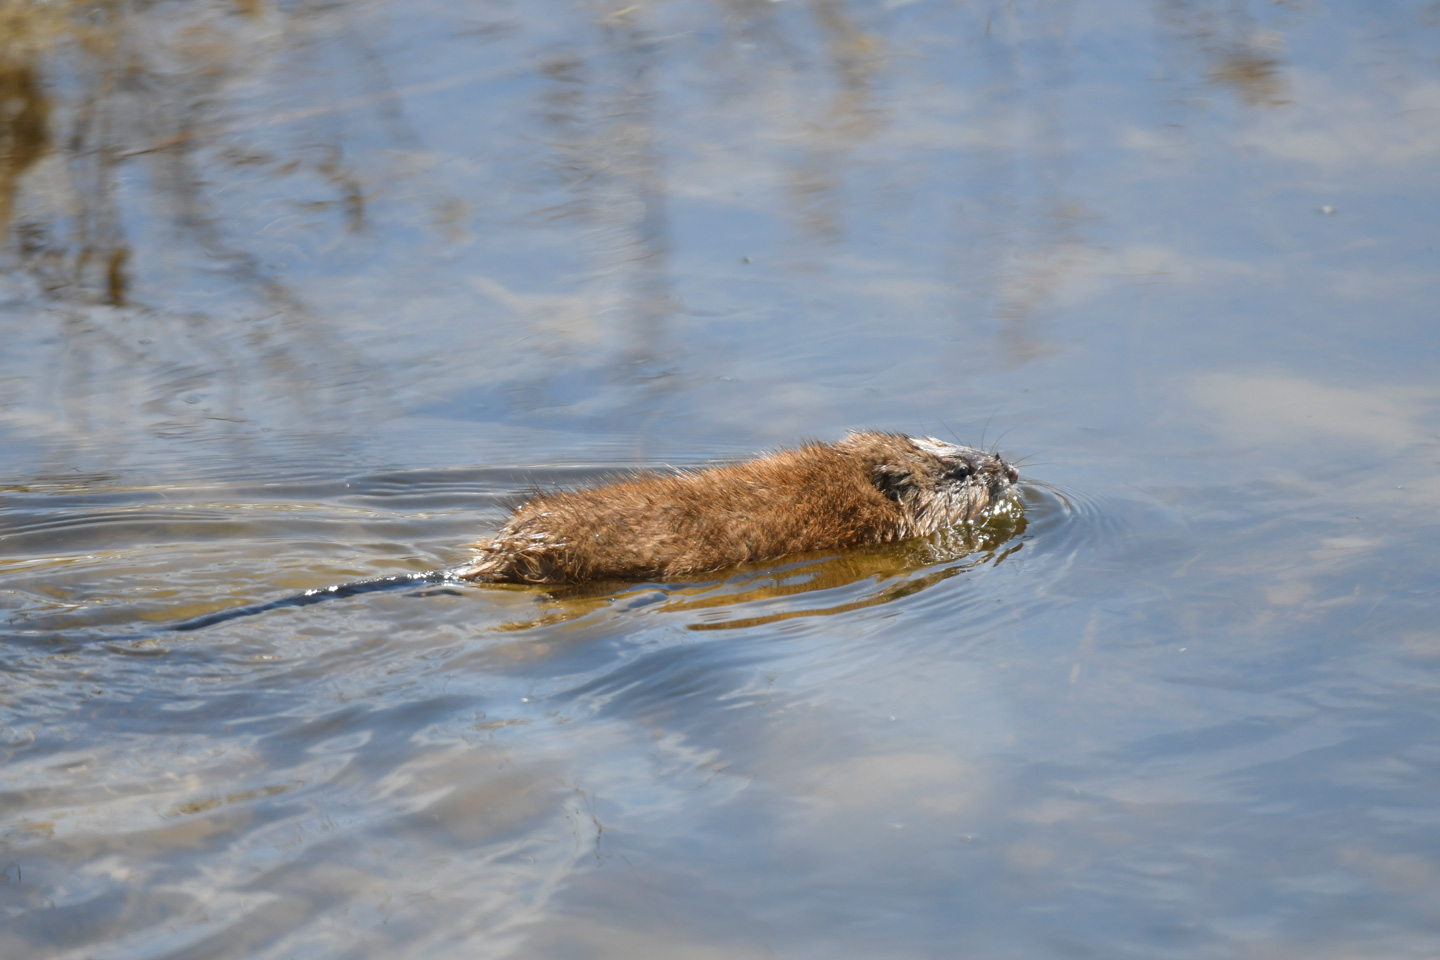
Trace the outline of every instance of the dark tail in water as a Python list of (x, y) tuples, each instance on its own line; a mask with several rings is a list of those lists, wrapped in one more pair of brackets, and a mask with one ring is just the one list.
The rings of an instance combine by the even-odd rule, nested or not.
[(233, 620), (252, 616), (283, 608), (307, 606), (335, 599), (376, 592), (434, 583), (463, 582), (452, 570), (435, 570), (426, 572), (386, 576), (311, 589), (304, 592), (270, 601), (243, 605), (205, 614), (177, 623), (159, 626), (162, 632), (189, 632)]
[[(156, 623), (145, 632), (106, 637), (106, 641), (117, 642), (153, 639), (167, 633), (190, 632), (234, 620), (246, 618), (282, 608), (303, 607), (331, 600), (369, 593), (442, 583), (463, 584), (473, 579), (464, 575), (468, 567), (379, 577), (316, 588), (274, 600), (232, 607), (173, 623)], [(33, 631), (37, 634), (49, 634), (49, 631)]]

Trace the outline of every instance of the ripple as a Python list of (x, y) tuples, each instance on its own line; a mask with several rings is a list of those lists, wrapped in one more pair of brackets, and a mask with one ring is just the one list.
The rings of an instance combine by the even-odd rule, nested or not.
[(1076, 538), (1110, 540), (1127, 533), (1127, 526), (1120, 518), (1120, 513), (1113, 508), (1114, 500), (1084, 491), (1069, 490), (1043, 481), (1027, 480), (1022, 487), (1022, 497), (1032, 533), (1049, 538), (1059, 533), (1072, 541)]
[[(105, 639), (139, 625), (150, 636), (168, 623), (238, 605), (268, 601), (291, 589), (452, 564), (484, 527), (476, 495), (490, 508), (520, 488), (522, 476), (535, 485), (572, 485), (616, 475), (616, 469), (592, 465), (517, 469), (497, 468), (385, 472), (286, 487), (281, 498), (271, 489), (202, 488), (170, 491), (160, 500), (152, 490), (135, 491), (133, 503), (111, 490), (102, 503), (32, 511), (10, 504), (0, 582), (18, 600), (10, 624), (30, 636), (69, 634), (72, 640)], [(1011, 612), (1003, 579), (981, 590), (954, 586), (994, 577), (1018, 563), (1021, 576), (1041, 578), (1082, 549), (1129, 535), (1111, 501), (1027, 480), (1011, 510), (916, 541), (879, 548), (809, 554), (692, 581), (641, 584), (615, 582), (555, 588), (513, 588), (539, 602), (519, 619), (507, 619), (525, 606), (498, 601), (500, 589), (490, 584), (462, 592), (471, 621), (485, 631), (532, 631), (599, 616), (635, 625), (659, 619), (690, 632), (738, 631), (823, 624), (885, 608), (881, 616), (964, 625), (949, 641), (979, 638)], [(424, 622), (424, 611), (393, 612), (407, 624)], [(267, 498), (243, 499), (238, 494), (263, 492)]]

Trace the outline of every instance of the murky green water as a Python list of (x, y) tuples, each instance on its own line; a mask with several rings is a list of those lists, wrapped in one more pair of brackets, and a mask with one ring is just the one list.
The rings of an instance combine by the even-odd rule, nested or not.
[[(85, 3), (0, 0), (0, 954), (1, 958), (598, 957), (1434, 958), (1440, 937), (1440, 8), (1414, 2), (787, 2)], [(695, 465), (861, 426), (991, 443), (1023, 460), (1025, 523), (883, 551), (796, 559), (695, 582), (552, 591), (479, 585), (371, 594), (175, 634), (165, 624), (338, 581), (459, 564), (528, 489), (585, 482), (636, 466)]]

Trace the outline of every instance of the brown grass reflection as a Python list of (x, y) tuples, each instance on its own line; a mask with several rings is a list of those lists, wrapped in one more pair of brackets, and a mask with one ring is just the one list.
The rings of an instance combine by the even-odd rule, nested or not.
[[(113, 440), (137, 428), (164, 439), (214, 433), (243, 438), (260, 430), (255, 411), (268, 410), (289, 418), (301, 412), (307, 430), (325, 430), (335, 391), (382, 387), (383, 367), (360, 354), (333, 319), (316, 314), (286, 276), (291, 260), (317, 260), (345, 236), (368, 232), (373, 195), (393, 181), (390, 153), (352, 144), (376, 125), (332, 122), (338, 114), (369, 111), (392, 144), (411, 145), (386, 76), (355, 27), (365, 8), (343, 4), (284, 8), (255, 3), (158, 6), (114, 3), (0, 1), (0, 271), (32, 281), (14, 288), (38, 299), (41, 309), (13, 311), (2, 322), (55, 327), (29, 364), (47, 376), (9, 379), (0, 401), (34, 413), (37, 429), (53, 439)], [(289, 111), (258, 109), (246, 99), (278, 76), (290, 79)], [(246, 189), (269, 191), (269, 221), (237, 219)], [(466, 81), (452, 77), (429, 83), (439, 89)], [(324, 67), (311, 63), (317, 46), (326, 52)], [(259, 229), (290, 231), (279, 242)], [(358, 94), (326, 97), (333, 87)]]
[[(31, 63), (6, 63), (0, 60), (0, 241), (4, 240), (8, 232), (15, 194), (22, 175), (43, 155), (50, 149), (49, 124), (50, 105)], [(0, 58), (6, 52), (0, 46)]]
[[(292, 199), (296, 209), (332, 214), (333, 227), (353, 234), (367, 229), (367, 206), (384, 175), (361, 169), (355, 157), (382, 158), (383, 152), (348, 149), (346, 127), (326, 121), (358, 109), (373, 112), (392, 141), (407, 146), (414, 138), (397, 109), (400, 96), (441, 90), (474, 80), (472, 76), (444, 78), (410, 90), (392, 89), (377, 55), (360, 38), (345, 5), (285, 9), (254, 2), (235, 2), (233, 16), (204, 3), (181, 9), (63, 0), (45, 4), (0, 0), (0, 237), (14, 235), (10, 253), (53, 295), (63, 300), (124, 306), (130, 301), (136, 254), (128, 241), (118, 191), (122, 178), (149, 212), (165, 218), (210, 270), (217, 265), (270, 309), (305, 312), (273, 267), (239, 241), (213, 195), (242, 170), (269, 176), (278, 189), (305, 193)], [(236, 99), (260, 70), (288, 72), (299, 95), (322, 102), (280, 111), (256, 111)], [(348, 60), (318, 82), (306, 50), (317, 44), (332, 46)], [(361, 94), (325, 97), (325, 86), (361, 86)], [(165, 260), (168, 251), (147, 248), (138, 254), (147, 261)], [(327, 186), (331, 198), (315, 198), (306, 178)]]
[(1241, 96), (1244, 101), (1253, 106), (1275, 105), (1287, 102), (1283, 96), (1283, 87), (1280, 76), (1281, 63), (1278, 58), (1256, 50), (1242, 47), (1228, 50), (1220, 54), (1208, 74), (1213, 81), (1228, 86)]
[(1185, 61), (1183, 48), (1190, 47), (1202, 59), (1204, 77), (1214, 85), (1227, 89), (1247, 105), (1254, 107), (1273, 107), (1288, 103), (1280, 53), (1283, 48), (1284, 34), (1260, 27), (1248, 3), (1217, 0), (1160, 0), (1158, 11), (1162, 22), (1181, 48), (1176, 60)]
[[(127, 266), (130, 257), (113, 200), (115, 157), (99, 143), (110, 140), (119, 125), (113, 113), (100, 105), (113, 94), (123, 74), (119, 68), (123, 15), (115, 5), (84, 6), (65, 3), (39, 5), (10, 1), (0, 11), (0, 61), (9, 61), (0, 84), (0, 103), (7, 104), (0, 118), (0, 141), (5, 149), (0, 158), (0, 237), (14, 233), (21, 260), (52, 292), (81, 286), (91, 291), (90, 299), (114, 305), (124, 305), (129, 285)], [(40, 217), (18, 215), (22, 181), (53, 148), (57, 149), (74, 193), (66, 211), (56, 210), (56, 220), (68, 220), (69, 242), (56, 242), (57, 224)], [(58, 107), (45, 92), (44, 63), (63, 46), (74, 51), (74, 62), (91, 71), (83, 90), (68, 107), (70, 129), (57, 138), (51, 128), (60, 124)]]

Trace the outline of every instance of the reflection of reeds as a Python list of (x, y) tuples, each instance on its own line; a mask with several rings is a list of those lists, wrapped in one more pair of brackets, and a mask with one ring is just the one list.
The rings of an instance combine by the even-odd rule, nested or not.
[[(365, 229), (367, 192), (340, 139), (302, 131), (290, 156), (275, 150), (271, 134), (264, 149), (247, 148), (238, 138), (249, 132), (367, 107), (390, 116), (398, 92), (387, 89), (276, 114), (232, 116), (229, 92), (260, 68), (282, 66), (294, 36), (303, 44), (308, 20), (297, 19), (292, 29), (251, 29), (259, 5), (235, 3), (239, 16), (218, 16), (213, 4), (160, 13), (144, 6), (0, 0), (0, 238), (8, 231), (18, 239), (11, 250), (51, 293), (68, 300), (123, 305), (129, 297), (135, 257), (125, 239), (127, 216), (117, 198), (117, 182), (128, 163), (146, 163), (126, 179), (153, 193), (141, 199), (146, 213), (165, 215), (211, 263), (223, 263), (232, 277), (275, 309), (297, 310), (295, 298), (257, 256), (237, 246), (209, 193), (229, 180), (226, 169), (273, 172), (275, 185), (306, 174), (332, 187), (335, 200), (296, 202), (306, 210), (334, 209), (339, 225), (352, 232)], [(369, 63), (354, 72), (359, 81), (374, 88), (384, 74)], [(27, 173), (39, 180), (21, 204)], [(155, 260), (160, 252), (147, 248), (140, 259)], [(464, 80), (427, 84), (441, 90)], [(279, 9), (263, 11), (272, 18), (287, 16)]]
[(6, 62), (5, 50), (0, 46), (0, 243), (7, 237), (15, 193), (21, 176), (50, 148), (48, 122), (50, 105), (30, 63)]
[(1255, 106), (1270, 106), (1284, 103), (1283, 86), (1280, 75), (1281, 63), (1277, 58), (1259, 50), (1243, 47), (1226, 51), (1217, 58), (1210, 71), (1210, 78), (1214, 81), (1230, 87), (1239, 94), (1246, 103)]
[[(68, 160), (88, 153), (92, 123), (108, 126), (106, 114), (95, 112), (88, 101), (76, 111), (76, 124), (67, 139), (54, 136), (55, 106), (45, 88), (43, 62), (64, 46), (74, 47), (78, 62), (112, 61), (119, 47), (115, 37), (121, 17), (114, 6), (59, 2), (40, 4), (10, 0), (0, 3), (0, 81), (0, 240), (14, 232), (21, 258), (51, 291), (82, 285), (104, 290), (99, 299), (112, 304), (123, 303), (128, 282), (125, 273), (130, 254), (119, 233), (119, 216), (106, 201), (112, 194), (112, 174), (106, 156), (96, 156), (96, 163), (76, 178), (76, 202), (69, 203), (72, 239), (69, 252), (55, 242), (55, 224), (29, 218), (16, 224), (17, 199), (25, 176), (56, 148)], [(90, 190), (103, 198), (101, 203), (91, 202)]]
[(63, 3), (38, 4), (24, 0), (0, 0), (0, 245), (7, 240), (16, 195), (21, 179), (51, 148), (50, 127), (51, 103), (38, 74), (36, 63), (39, 56), (68, 34), (69, 21), (67, 5)]
[(574, 220), (584, 228), (590, 257), (624, 285), (609, 295), (621, 313), (623, 325), (611, 339), (621, 350), (610, 360), (638, 380), (657, 383), (662, 373), (654, 365), (663, 348), (667, 322), (677, 306), (671, 288), (671, 244), (666, 182), (657, 135), (656, 50), (642, 26), (630, 15), (602, 23), (608, 54), (592, 59), (571, 50), (546, 58), (539, 66), (546, 81), (538, 113), (548, 129), (551, 157), (549, 179), (572, 197), (564, 203), (536, 213), (547, 221)]
[(1283, 39), (1280, 34), (1260, 28), (1244, 4), (1221, 3), (1216, 0), (1160, 0), (1158, 6), (1161, 19), (1169, 26), (1171, 34), (1185, 46), (1191, 47), (1203, 56), (1205, 77), (1211, 83), (1228, 89), (1250, 107), (1271, 107), (1286, 104), (1283, 63), (1278, 53)]
[[(117, 420), (121, 408), (152, 415), (143, 427), (156, 436), (179, 436), (247, 420), (243, 410), (269, 406), (277, 396), (305, 405), (308, 422), (327, 406), (319, 395), (332, 383), (374, 380), (376, 373), (326, 321), (306, 308), (258, 237), (231, 215), (235, 204), (220, 192), (260, 182), (280, 204), (292, 191), (291, 207), (337, 235), (367, 230), (367, 178), (349, 158), (340, 124), (318, 130), (287, 120), (311, 120), (347, 110), (393, 111), (394, 92), (383, 88), (383, 72), (357, 65), (350, 80), (367, 87), (366, 93), (273, 115), (246, 106), (242, 97), (259, 76), (308, 66), (292, 55), (320, 30), (342, 25), (346, 10), (311, 11), (206, 3), (165, 7), (120, 3), (0, 1), (0, 265), (14, 275), (28, 274), (49, 300), (49, 310), (0, 317), (1, 322), (54, 323), (55, 357), (31, 356), (32, 366), (54, 370), (47, 383), (13, 380), (35, 396), (0, 396), (0, 401), (38, 411), (58, 402), (65, 428), (85, 435), (137, 426)], [(224, 393), (223, 408), (188, 407), (178, 401), (217, 387)], [(246, 134), (263, 130), (262, 145), (246, 143)]]

